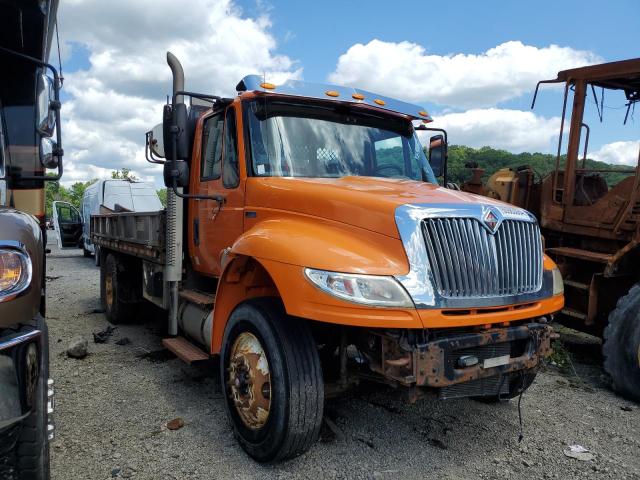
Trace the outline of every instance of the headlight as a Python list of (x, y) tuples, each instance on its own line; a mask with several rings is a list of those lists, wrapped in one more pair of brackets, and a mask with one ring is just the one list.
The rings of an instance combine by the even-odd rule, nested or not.
[(19, 250), (6, 248), (0, 248), (0, 302), (10, 300), (25, 290), (30, 285), (32, 276), (32, 268), (31, 261), (27, 253)]
[(307, 278), (315, 285), (327, 293), (348, 301), (374, 306), (413, 308), (413, 303), (408, 294), (394, 277), (340, 273), (306, 268), (304, 271)]
[(558, 295), (563, 293), (564, 291), (562, 276), (559, 269), (555, 266), (552, 271), (553, 285), (553, 296)]

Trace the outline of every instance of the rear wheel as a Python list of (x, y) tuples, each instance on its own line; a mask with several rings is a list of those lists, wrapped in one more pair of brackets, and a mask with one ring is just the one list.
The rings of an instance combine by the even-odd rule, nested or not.
[(610, 313), (607, 326), (604, 331), (603, 345), (604, 369), (612, 378), (614, 389), (621, 394), (636, 401), (640, 401), (640, 283), (631, 288), (627, 295), (620, 298), (615, 309)]
[(257, 461), (268, 462), (284, 460), (304, 453), (315, 443), (319, 435), (323, 412), (324, 390), (321, 368), (316, 346), (308, 326), (304, 320), (287, 316), (279, 300), (268, 298), (247, 301), (234, 310), (226, 327), (221, 355), (221, 378), (227, 412), (233, 424), (235, 435), (243, 449)]
[(136, 286), (134, 283), (136, 276), (133, 271), (128, 271), (123, 260), (113, 253), (106, 254), (104, 265), (101, 265), (100, 277), (102, 306), (105, 311), (108, 321), (113, 324), (117, 324), (129, 322), (133, 319), (137, 309), (138, 299), (136, 295)]

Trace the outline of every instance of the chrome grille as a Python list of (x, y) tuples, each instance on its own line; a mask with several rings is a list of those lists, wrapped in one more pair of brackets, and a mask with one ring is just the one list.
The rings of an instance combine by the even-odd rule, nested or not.
[(513, 220), (504, 220), (493, 235), (475, 218), (431, 218), (422, 220), (422, 228), (430, 264), (438, 293), (443, 297), (462, 298), (488, 297), (529, 293), (535, 292), (541, 287), (542, 277), (542, 249), (540, 232), (536, 223)]

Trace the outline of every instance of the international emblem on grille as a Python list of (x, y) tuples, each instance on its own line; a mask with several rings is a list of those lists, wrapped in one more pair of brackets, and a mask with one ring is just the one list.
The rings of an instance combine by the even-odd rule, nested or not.
[(497, 227), (499, 222), (498, 218), (495, 213), (491, 210), (488, 210), (485, 214), (483, 218), (484, 224), (488, 227), (491, 232), (491, 233), (495, 233)]

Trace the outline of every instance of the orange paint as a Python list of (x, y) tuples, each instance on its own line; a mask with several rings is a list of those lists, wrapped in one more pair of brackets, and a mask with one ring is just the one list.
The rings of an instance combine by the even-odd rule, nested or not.
[[(246, 93), (236, 98), (221, 114), (235, 111), (235, 122), (223, 128), (236, 128), (239, 184), (231, 188), (224, 187), (222, 177), (215, 179), (201, 178), (201, 162), (203, 154), (203, 123), (219, 110), (208, 111), (197, 122), (190, 173), (190, 193), (225, 196), (225, 202), (220, 208), (214, 200), (189, 200), (187, 204), (188, 251), (191, 265), (200, 273), (219, 278), (212, 333), (212, 353), (219, 353), (227, 320), (235, 307), (249, 298), (280, 295), (289, 315), (322, 322), (370, 328), (441, 328), (483, 326), (490, 328), (554, 313), (561, 309), (564, 301), (562, 295), (520, 305), (511, 305), (501, 309), (479, 308), (458, 311), (454, 310), (371, 307), (341, 300), (320, 290), (306, 279), (303, 272), (305, 267), (341, 272), (382, 275), (406, 275), (409, 270), (407, 257), (396, 226), (395, 209), (402, 204), (471, 204), (479, 201), (477, 197), (423, 182), (398, 179), (366, 177), (323, 178), (249, 177), (247, 170), (249, 161), (244, 142), (242, 101), (264, 94)], [(554, 262), (545, 255), (543, 265), (545, 271), (554, 268)], [(484, 203), (498, 205), (503, 203), (482, 197)], [(222, 264), (222, 252), (226, 252), (227, 263)]]

